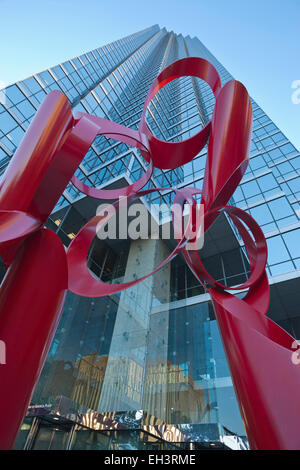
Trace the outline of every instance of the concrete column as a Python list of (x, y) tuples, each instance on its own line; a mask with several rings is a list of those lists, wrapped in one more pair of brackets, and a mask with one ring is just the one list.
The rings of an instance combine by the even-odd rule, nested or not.
[[(120, 294), (120, 299), (107, 365), (98, 411), (122, 411), (143, 409), (143, 394), (147, 348), (147, 343), (149, 331), (150, 314), (153, 302), (164, 302), (168, 301), (170, 286), (170, 265), (168, 265), (154, 275)], [(131, 243), (124, 280), (126, 282), (139, 278), (153, 270), (167, 257), (169, 250), (160, 239), (135, 240)]]

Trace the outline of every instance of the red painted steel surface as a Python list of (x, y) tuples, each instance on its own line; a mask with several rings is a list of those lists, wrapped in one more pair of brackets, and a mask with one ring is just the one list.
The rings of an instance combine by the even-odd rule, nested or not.
[[(146, 113), (147, 107), (154, 96), (161, 88), (171, 81), (179, 77), (191, 75), (205, 80), (210, 86), (216, 98), (221, 88), (221, 81), (217, 71), (214, 66), (204, 59), (191, 57), (179, 60), (173, 63), (163, 70), (152, 84), (147, 95), (145, 102), (140, 125), (140, 132), (145, 135), (148, 145), (149, 150), (152, 156), (154, 166), (163, 169), (174, 169), (188, 162), (197, 155), (206, 143), (210, 132), (211, 122), (207, 123), (206, 126), (193, 136), (181, 142), (173, 143), (167, 142), (160, 140), (153, 135), (146, 124)], [(148, 155), (144, 155), (146, 159)]]
[(127, 128), (119, 124), (105, 120), (105, 119), (83, 113), (76, 113), (80, 120), (85, 120), (89, 123), (88, 130), (84, 129), (81, 134), (81, 137), (85, 144), (85, 149), (82, 155), (83, 157), (97, 135), (104, 135), (109, 138), (115, 139), (143, 150), (143, 154), (148, 156), (150, 163), (146, 173), (137, 181), (131, 185), (126, 186), (122, 188), (111, 190), (104, 190), (95, 188), (82, 183), (74, 174), (71, 180), (75, 187), (85, 194), (91, 197), (103, 199), (115, 199), (124, 196), (128, 197), (136, 193), (145, 186), (150, 179), (153, 171), (153, 164), (151, 156), (148, 151), (148, 148), (145, 144), (145, 137), (136, 130)]
[[(130, 282), (114, 284), (105, 283), (93, 277), (88, 268), (86, 263), (89, 248), (95, 236), (96, 230), (99, 230), (101, 226), (107, 222), (108, 217), (99, 215), (94, 217), (84, 226), (73, 240), (69, 247), (67, 256), (69, 272), (69, 289), (79, 295), (90, 297), (97, 297), (109, 295), (116, 293), (133, 286), (155, 273), (173, 259), (180, 251), (188, 239), (187, 235), (193, 214), (191, 212), (186, 230), (174, 249), (170, 254), (158, 267), (148, 274), (140, 278)], [(176, 192), (177, 196), (177, 202), (182, 208), (186, 201), (192, 205), (195, 204), (189, 190), (183, 189), (182, 191), (170, 189)], [(156, 188), (154, 189), (144, 190), (130, 196), (127, 200), (128, 204), (138, 198), (160, 190), (168, 188)], [(122, 205), (122, 200), (114, 203), (115, 210), (119, 211)]]
[[(291, 362), (292, 352), (291, 346), (294, 340), (291, 336), (271, 320), (265, 316), (265, 310), (261, 311), (250, 306), (248, 302), (226, 293), (210, 289), (218, 324), (221, 332), (230, 370), (235, 388), (251, 449), (263, 450), (294, 449), (300, 449), (299, 423), (300, 407), (298, 396), (300, 384), (300, 374), (299, 367)], [(267, 284), (267, 278), (258, 287), (266, 296)]]
[[(0, 187), (0, 253), (9, 268), (0, 290), (0, 339), (6, 341), (8, 363), (0, 366), (2, 377), (0, 393), (0, 448), (11, 447), (23, 418), (59, 320), (66, 287), (82, 296), (104, 296), (132, 286), (154, 273), (181, 252), (195, 275), (211, 295), (248, 438), (253, 449), (283, 449), (300, 448), (300, 434), (298, 430), (300, 407), (297, 394), (300, 384), (300, 370), (291, 362), (293, 338), (265, 316), (269, 305), (269, 287), (265, 269), (267, 254), (266, 242), (262, 231), (252, 217), (240, 209), (226, 205), (240, 181), (248, 165), (252, 117), (251, 104), (247, 91), (241, 83), (234, 80), (229, 82), (222, 88), (220, 78), (215, 68), (206, 59), (186, 58), (173, 63), (162, 72), (152, 84), (146, 99), (139, 130), (134, 130), (98, 117), (80, 113), (73, 116), (66, 97), (58, 91), (51, 92), (41, 106), (3, 177)], [(151, 177), (153, 168), (176, 168), (188, 162), (197, 155), (208, 141), (208, 152), (202, 194), (204, 209), (204, 226), (206, 231), (222, 212), (227, 213), (242, 237), (249, 257), (251, 276), (240, 288), (247, 288), (248, 292), (242, 300), (227, 292), (236, 289), (227, 287), (214, 280), (206, 270), (197, 251), (187, 250), (185, 246), (194, 221), (191, 215), (187, 229), (174, 250), (153, 273), (129, 283), (111, 285), (98, 281), (91, 276), (86, 265), (87, 252), (98, 225), (104, 222), (104, 217), (93, 217), (80, 231), (72, 242), (66, 255), (62, 244), (55, 234), (42, 228), (70, 179), (80, 191), (94, 198), (111, 199), (126, 196), (129, 202), (163, 188), (142, 190)], [(172, 80), (189, 74), (205, 80), (211, 87), (216, 99), (212, 120), (197, 134), (182, 142), (173, 143), (160, 141), (150, 131), (146, 123), (146, 110), (152, 98), (161, 88)], [(150, 165), (140, 180), (129, 186), (114, 190), (102, 190), (85, 185), (73, 175), (96, 136), (102, 134), (138, 148)], [(175, 201), (182, 206), (187, 202), (194, 212), (196, 205), (194, 195), (202, 192), (194, 187), (175, 191)], [(121, 199), (113, 204), (117, 210), (123, 204)]]
[(21, 246), (8, 270), (1, 286), (0, 307), (0, 337), (6, 346), (6, 364), (0, 366), (0, 449), (8, 449), (12, 447), (31, 397), (35, 385), (39, 377), (59, 320), (64, 301), (64, 297), (67, 286), (67, 267), (64, 247), (56, 234), (48, 229), (41, 229), (29, 237)]
[[(57, 153), (61, 148), (64, 140), (70, 131), (74, 120), (66, 96), (57, 90), (48, 94), (24, 136), (20, 145), (5, 172), (0, 183), (0, 210), (17, 210), (26, 212), (36, 218), (46, 221), (57, 200), (57, 196), (60, 197), (56, 190), (57, 180), (62, 175), (54, 173), (51, 181), (47, 174), (51, 172), (51, 167), (57, 158)], [(40, 194), (42, 185), (47, 186), (44, 194)], [(52, 207), (48, 208), (51, 201)]]
[(202, 192), (202, 201), (205, 205), (205, 211), (220, 206), (224, 206), (229, 200), (239, 183), (247, 167), (249, 160), (250, 139), (252, 123), (252, 106), (246, 89), (240, 82), (233, 80), (225, 84), (220, 92), (216, 100), (212, 121), (212, 128), (209, 140), (205, 174)]

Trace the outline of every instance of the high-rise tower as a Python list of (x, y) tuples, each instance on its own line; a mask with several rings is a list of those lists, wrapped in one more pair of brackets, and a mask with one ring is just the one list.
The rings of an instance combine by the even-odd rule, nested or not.
[[(190, 440), (216, 443), (223, 436), (232, 434), (245, 435), (210, 299), (181, 259), (177, 258), (151, 278), (120, 294), (104, 298), (88, 299), (69, 293), (63, 314), (17, 445), (38, 448), (120, 448), (145, 445), (154, 448), (172, 432), (171, 442), (180, 433), (190, 434)], [(183, 37), (156, 25), (65, 62), (8, 87), (0, 92), (0, 170), (2, 174), (43, 99), (51, 90), (58, 89), (66, 94), (74, 111), (87, 112), (137, 129), (148, 90), (157, 74), (175, 60), (190, 56), (205, 58), (215, 65), (224, 84), (233, 78), (197, 38)], [(300, 154), (253, 99), (253, 129), (250, 164), (230, 203), (248, 211), (260, 224), (267, 239), (269, 255), (267, 269), (271, 286), (271, 303), (268, 315), (296, 338), (300, 338), (300, 316), (297, 311), (300, 299), (300, 252), (299, 248)], [(214, 106), (214, 97), (208, 85), (199, 79), (187, 77), (170, 82), (153, 99), (148, 109), (147, 122), (153, 133), (161, 139), (175, 142), (189, 137), (199, 131), (210, 119)], [(121, 282), (134, 279), (154, 269), (172, 248), (172, 240), (142, 240), (133, 241), (119, 240), (96, 241), (89, 253), (88, 263), (93, 275), (107, 282)], [(137, 180), (147, 167), (139, 151), (115, 140), (99, 136), (93, 143), (76, 173), (77, 177), (88, 185), (103, 188), (119, 187)], [(249, 276), (249, 266), (242, 242), (227, 218), (223, 215), (209, 230), (201, 254), (207, 268), (216, 279), (232, 286), (240, 284)], [(84, 223), (95, 215), (99, 202), (83, 195), (70, 183), (47, 222), (67, 246)], [(202, 186), (206, 157), (206, 147), (190, 163), (174, 170), (155, 170), (147, 187)], [(143, 201), (148, 210), (153, 203), (169, 206), (172, 202), (172, 192), (166, 191), (154, 193)], [(120, 426), (132, 430), (125, 436), (110, 430)], [(79, 414), (82, 427), (73, 428)], [(160, 437), (158, 426), (168, 425)], [(164, 222), (164, 217), (156, 218), (158, 224)], [(38, 413), (44, 417), (32, 419)]]

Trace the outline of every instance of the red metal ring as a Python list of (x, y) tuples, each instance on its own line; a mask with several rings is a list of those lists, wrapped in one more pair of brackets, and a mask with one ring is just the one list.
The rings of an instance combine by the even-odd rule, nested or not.
[[(154, 167), (162, 169), (174, 169), (185, 164), (194, 158), (206, 144), (210, 132), (211, 120), (195, 135), (181, 142), (166, 142), (155, 137), (151, 132), (146, 123), (145, 116), (148, 105), (156, 93), (165, 85), (175, 79), (185, 76), (192, 76), (200, 78), (206, 81), (211, 88), (216, 98), (221, 88), (221, 80), (215, 67), (209, 62), (203, 58), (189, 57), (174, 62), (163, 70), (154, 81), (150, 88), (146, 98), (142, 115), (139, 130), (141, 134), (145, 135), (148, 141), (148, 147), (153, 159), (153, 163)], [(144, 158), (148, 161), (148, 156), (142, 152)]]
[[(68, 287), (72, 292), (85, 297), (99, 297), (113, 294), (134, 286), (138, 283), (149, 277), (164, 266), (176, 256), (188, 240), (186, 236), (189, 232), (189, 228), (191, 223), (191, 213), (189, 219), (185, 232), (172, 252), (155, 270), (139, 279), (130, 282), (118, 284), (108, 284), (94, 278), (90, 273), (87, 266), (87, 256), (90, 245), (96, 234), (96, 227), (101, 225), (101, 220), (107, 222), (107, 217), (101, 216), (95, 216), (83, 227), (72, 241), (68, 249), (67, 254), (69, 285)], [(138, 198), (163, 189), (168, 189), (175, 192), (181, 196), (179, 203), (183, 209), (184, 202), (194, 204), (195, 202), (191, 196), (190, 189), (177, 190), (172, 188), (151, 188), (129, 196), (128, 203), (130, 203)], [(112, 205), (119, 211), (122, 200), (121, 198)]]
[[(250, 287), (257, 283), (264, 273), (267, 260), (267, 244), (263, 233), (261, 229), (254, 219), (246, 212), (236, 207), (230, 206), (226, 206), (222, 208), (217, 208), (210, 211), (205, 215), (205, 219), (214, 218), (216, 213), (226, 212), (236, 226), (242, 238), (249, 258), (251, 275), (245, 283), (235, 287), (229, 287), (215, 280), (206, 270), (201, 260), (197, 250), (190, 250), (182, 249), (183, 254), (188, 264), (192, 271), (204, 286), (203, 281), (209, 284), (210, 287), (217, 288), (224, 290), (238, 290)], [(254, 241), (248, 232), (244, 224), (250, 229), (254, 237)]]
[(151, 177), (153, 172), (153, 162), (147, 146), (145, 144), (145, 138), (135, 130), (127, 128), (119, 124), (94, 116), (81, 113), (76, 114), (81, 117), (78, 122), (84, 117), (89, 124), (87, 133), (86, 128), (80, 137), (84, 143), (84, 147), (89, 147), (97, 135), (104, 135), (107, 137), (113, 138), (117, 135), (119, 140), (129, 145), (132, 144), (148, 155), (149, 166), (146, 172), (139, 180), (132, 184), (121, 188), (111, 190), (103, 189), (98, 189), (87, 185), (82, 182), (74, 175), (72, 176), (71, 181), (74, 186), (83, 193), (91, 197), (107, 200), (117, 199), (118, 197), (127, 196), (127, 197), (143, 188), (147, 184)]

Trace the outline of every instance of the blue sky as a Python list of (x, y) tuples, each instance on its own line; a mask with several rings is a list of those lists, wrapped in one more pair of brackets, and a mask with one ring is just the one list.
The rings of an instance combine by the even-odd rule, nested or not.
[(122, 0), (107, 1), (101, 0), (0, 0), (0, 81), (6, 85), (25, 78), (68, 59), (156, 23), (183, 35), (197, 36), (236, 78), (244, 83), (251, 95), (300, 150), (300, 104), (292, 104), (292, 82), (300, 79), (300, 0)]

